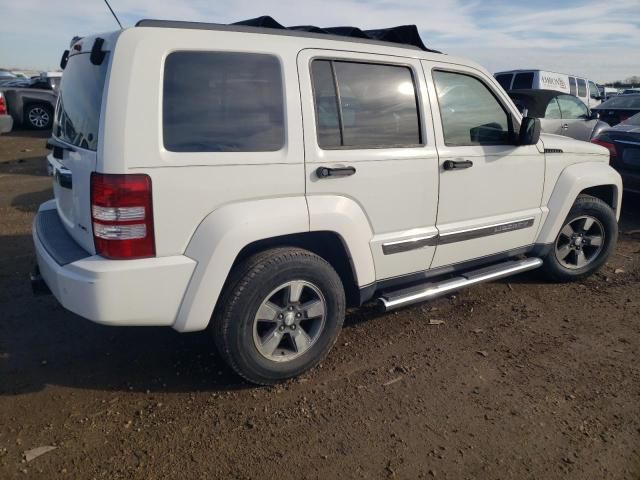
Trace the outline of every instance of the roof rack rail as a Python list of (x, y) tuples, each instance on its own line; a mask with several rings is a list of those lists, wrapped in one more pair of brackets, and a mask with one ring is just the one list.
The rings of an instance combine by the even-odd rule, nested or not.
[(442, 53), (439, 51), (427, 48), (422, 41), (416, 25), (406, 25), (382, 29), (368, 30), (362, 30), (356, 27), (348, 26), (331, 27), (323, 28), (309, 25), (285, 27), (270, 16), (263, 16), (238, 22), (229, 25), (223, 24), (164, 20), (143, 19), (137, 22), (135, 27), (157, 27), (191, 29), (217, 30), (224, 31), (240, 31), (256, 33), (314, 38), (330, 38), (334, 40), (368, 43), (383, 44), (390, 46), (411, 48), (433, 53)]

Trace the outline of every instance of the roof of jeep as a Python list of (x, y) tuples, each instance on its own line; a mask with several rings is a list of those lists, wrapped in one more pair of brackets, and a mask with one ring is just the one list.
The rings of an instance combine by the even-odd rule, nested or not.
[(336, 41), (380, 45), (417, 50), (433, 53), (442, 53), (428, 48), (424, 44), (415, 25), (406, 25), (382, 29), (368, 30), (363, 30), (357, 27), (346, 26), (322, 28), (310, 25), (285, 27), (269, 16), (264, 16), (229, 24), (225, 24), (164, 20), (144, 19), (137, 22), (135, 27), (152, 27), (227, 31), (253, 33), (332, 40)]

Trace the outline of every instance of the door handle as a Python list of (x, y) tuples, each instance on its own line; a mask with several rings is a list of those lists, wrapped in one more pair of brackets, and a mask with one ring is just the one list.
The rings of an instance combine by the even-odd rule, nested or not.
[(446, 170), (450, 170), (463, 169), (469, 168), (473, 166), (473, 162), (469, 160), (446, 160), (443, 164), (443, 168)]
[(343, 177), (352, 175), (356, 173), (355, 167), (341, 167), (337, 168), (323, 167), (318, 167), (316, 170), (316, 175), (320, 178)]
[(569, 128), (568, 124), (564, 124), (560, 127), (564, 130), (567, 130)]

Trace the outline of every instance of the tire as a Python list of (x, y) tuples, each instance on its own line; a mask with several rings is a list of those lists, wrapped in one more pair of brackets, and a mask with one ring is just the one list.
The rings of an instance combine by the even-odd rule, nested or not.
[(608, 204), (598, 198), (586, 195), (579, 195), (572, 207), (548, 254), (543, 258), (544, 262), (542, 270), (550, 280), (557, 282), (577, 281), (585, 278), (597, 271), (607, 260), (615, 248), (618, 235), (618, 226), (614, 212)]
[(313, 368), (325, 358), (337, 339), (345, 316), (345, 293), (340, 277), (327, 261), (310, 252), (299, 248), (275, 248), (251, 256), (233, 269), (213, 315), (211, 327), (218, 352), (237, 374), (249, 382), (261, 385), (271, 385), (301, 374)]
[(25, 125), (32, 129), (41, 130), (46, 130), (51, 129), (53, 122), (53, 112), (50, 106), (43, 104), (32, 104), (25, 107), (24, 118)]

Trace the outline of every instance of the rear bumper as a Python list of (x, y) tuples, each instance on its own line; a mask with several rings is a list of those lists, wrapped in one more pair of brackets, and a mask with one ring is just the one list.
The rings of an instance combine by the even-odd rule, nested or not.
[(0, 115), (0, 134), (4, 133), (8, 133), (12, 131), (13, 125), (13, 118), (9, 115)]
[(69, 257), (69, 263), (64, 264), (58, 263), (66, 256), (59, 251), (73, 247), (71, 237), (51, 239), (56, 229), (43, 228), (38, 216), (55, 209), (55, 204), (48, 202), (42, 205), (33, 224), (33, 237), (40, 276), (56, 298), (65, 308), (85, 318), (101, 324), (128, 326), (170, 326), (174, 324), (183, 297), (196, 264), (194, 260), (182, 255), (134, 260), (109, 260), (99, 256), (87, 254), (82, 258)]

